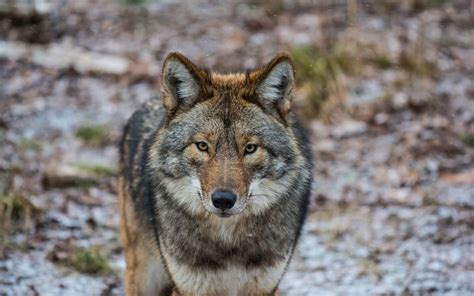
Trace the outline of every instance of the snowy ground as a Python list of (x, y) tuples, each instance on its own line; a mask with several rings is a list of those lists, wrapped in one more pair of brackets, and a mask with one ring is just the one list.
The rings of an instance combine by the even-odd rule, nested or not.
[[(473, 7), (471, 1), (406, 1), (381, 3), (376, 1), (246, 1), (234, 6), (230, 2), (192, 1), (185, 5), (172, 1), (151, 1), (139, 6), (128, 6), (115, 1), (52, 1), (54, 9), (47, 17), (32, 18), (0, 13), (0, 41), (33, 45), (38, 49), (56, 45), (52, 60), (29, 58), (6, 58), (0, 42), (0, 174), (1, 220), (5, 229), (0, 232), (0, 295), (123, 295), (121, 272), (124, 266), (119, 238), (115, 183), (117, 156), (116, 145), (123, 125), (133, 110), (157, 91), (159, 67), (165, 54), (177, 49), (198, 63), (223, 69), (249, 68), (259, 65), (277, 53), (307, 46), (323, 47), (336, 41), (353, 48), (351, 63), (359, 64), (356, 74), (345, 74), (337, 80), (337, 88), (328, 93), (329, 107), (317, 117), (306, 120), (313, 144), (316, 165), (314, 191), (308, 222), (290, 267), (281, 284), (283, 295), (472, 295), (474, 290), (474, 64)], [(75, 65), (63, 67), (61, 58), (71, 48), (129, 61), (132, 66), (121, 74), (101, 73)], [(98, 248), (111, 267), (111, 271), (88, 274), (69, 261), (78, 250)], [(309, 96), (307, 83), (296, 93), (295, 104), (304, 109)], [(9, 212), (12, 198), (21, 201)], [(80, 134), (88, 126), (90, 134)]]

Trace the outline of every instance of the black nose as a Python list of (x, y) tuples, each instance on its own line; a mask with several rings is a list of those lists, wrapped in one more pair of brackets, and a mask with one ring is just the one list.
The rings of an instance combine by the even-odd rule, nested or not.
[(235, 203), (237, 199), (237, 196), (231, 192), (227, 191), (217, 191), (211, 194), (213, 195), (211, 196), (213, 205), (217, 208), (223, 210), (227, 210), (232, 208)]

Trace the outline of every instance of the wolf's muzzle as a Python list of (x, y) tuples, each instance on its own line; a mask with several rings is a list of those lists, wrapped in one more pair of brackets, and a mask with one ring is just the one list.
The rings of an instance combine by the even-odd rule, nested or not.
[(229, 191), (219, 190), (212, 193), (211, 197), (213, 205), (217, 208), (221, 210), (228, 210), (232, 208), (236, 202), (237, 198), (237, 196), (233, 193)]

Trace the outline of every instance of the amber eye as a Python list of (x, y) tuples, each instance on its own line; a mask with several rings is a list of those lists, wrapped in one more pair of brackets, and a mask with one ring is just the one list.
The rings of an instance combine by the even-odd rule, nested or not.
[(197, 142), (195, 143), (197, 147), (200, 151), (207, 152), (209, 148), (207, 143), (200, 141), (201, 142)]
[(255, 144), (247, 144), (245, 147), (245, 154), (250, 154), (254, 153), (257, 149), (257, 145)]

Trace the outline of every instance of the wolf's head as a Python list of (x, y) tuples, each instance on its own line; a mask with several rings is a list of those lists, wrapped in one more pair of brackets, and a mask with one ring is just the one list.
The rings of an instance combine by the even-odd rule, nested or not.
[(278, 55), (265, 66), (247, 73), (227, 74), (212, 73), (197, 67), (185, 57), (178, 53), (171, 53), (165, 60), (162, 72), (161, 95), (163, 105), (167, 113), (167, 121), (158, 133), (151, 151), (151, 168), (159, 173), (161, 183), (165, 188), (169, 197), (173, 199), (190, 215), (205, 215), (209, 212), (225, 218), (235, 214), (257, 214), (269, 208), (281, 198), (292, 198), (287, 194), (304, 162), (293, 128), (293, 117), (290, 111), (291, 93), (294, 86), (294, 71), (290, 57), (284, 54)]

